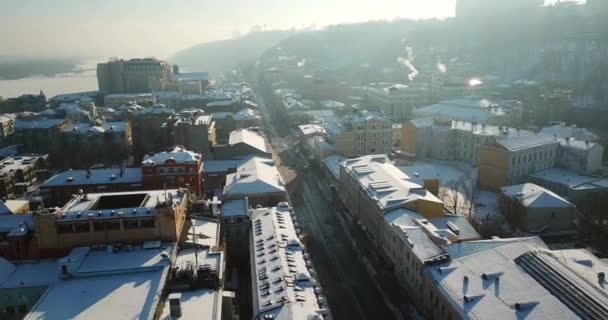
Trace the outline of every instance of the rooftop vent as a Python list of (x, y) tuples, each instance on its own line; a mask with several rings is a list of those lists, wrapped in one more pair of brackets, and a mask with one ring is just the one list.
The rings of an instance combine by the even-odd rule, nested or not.
[(466, 303), (470, 303), (476, 301), (480, 299), (484, 296), (484, 294), (481, 294), (477, 295), (465, 295), (464, 298), (464, 302)]
[(482, 279), (484, 280), (488, 280), (499, 279), (500, 276), (502, 276), (503, 272), (497, 272), (493, 273), (483, 273), (482, 275)]

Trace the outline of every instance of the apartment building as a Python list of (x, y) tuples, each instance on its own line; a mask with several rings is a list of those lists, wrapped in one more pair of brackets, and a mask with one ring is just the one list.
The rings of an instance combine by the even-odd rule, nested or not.
[(479, 150), (481, 145), (494, 143), (498, 140), (535, 135), (530, 131), (517, 129), (504, 126), (496, 126), (470, 122), (433, 118), (422, 118), (408, 121), (402, 124), (401, 133), (401, 150), (410, 156), (422, 159), (427, 158), (462, 161), (472, 164), (477, 164), (479, 160)]
[(322, 125), (326, 132), (328, 142), (335, 145), (336, 152), (342, 155), (349, 157), (359, 156), (369, 154), (390, 154), (392, 150), (392, 141), (393, 137), (392, 124), (389, 120), (379, 115), (373, 114), (363, 114), (361, 115), (348, 116), (342, 119), (336, 119), (336, 121), (325, 123)]
[(41, 170), (46, 169), (48, 157), (47, 155), (22, 155), (20, 156), (10, 157), (0, 161), (0, 197), (7, 198), (22, 194), (28, 191), (28, 188), (39, 182), (42, 177)]
[(364, 226), (369, 236), (374, 239), (380, 252), (390, 261), (397, 280), (417, 305), (424, 305), (425, 296), (421, 293), (425, 281), (423, 269), (428, 265), (446, 261), (450, 258), (440, 246), (448, 244), (479, 239), (479, 235), (463, 216), (450, 215), (445, 209), (443, 202), (420, 184), (393, 165), (386, 155), (372, 155), (353, 159), (348, 159), (338, 162), (339, 172), (337, 188), (338, 196), (349, 213)]
[(56, 146), (60, 140), (61, 130), (63, 128), (68, 124), (68, 121), (64, 119), (53, 119), (35, 116), (25, 116), (19, 117), (15, 122), (14, 133), (12, 136), (12, 143), (22, 145), (22, 152), (44, 154), (50, 153)]
[(554, 167), (556, 163), (558, 149), (560, 142), (554, 137), (541, 134), (537, 134), (498, 140), (492, 144), (482, 145), (479, 150), (479, 183), (481, 187), (496, 190), (501, 187), (514, 184), (521, 183), (526, 176), (535, 172)]
[(216, 130), (212, 115), (205, 114), (200, 110), (194, 110), (184, 111), (177, 115), (171, 115), (163, 127), (168, 131), (166, 135), (170, 137), (170, 144), (183, 146), (187, 149), (201, 154), (205, 160), (213, 158), (212, 149), (216, 142)]
[(428, 89), (420, 87), (412, 87), (402, 84), (376, 83), (367, 85), (364, 91), (367, 95), (370, 106), (378, 108), (383, 111), (386, 116), (391, 118), (395, 121), (401, 121), (410, 117), (414, 107), (422, 106), (428, 103)]

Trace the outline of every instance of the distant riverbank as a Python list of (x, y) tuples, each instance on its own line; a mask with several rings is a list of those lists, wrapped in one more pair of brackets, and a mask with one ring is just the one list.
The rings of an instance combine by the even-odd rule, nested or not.
[(0, 96), (6, 98), (15, 97), (27, 93), (38, 93), (41, 89), (48, 98), (58, 94), (82, 91), (98, 90), (95, 67), (96, 61), (86, 61), (82, 62), (78, 61), (62, 60), (32, 60), (30, 61), (0, 62)]

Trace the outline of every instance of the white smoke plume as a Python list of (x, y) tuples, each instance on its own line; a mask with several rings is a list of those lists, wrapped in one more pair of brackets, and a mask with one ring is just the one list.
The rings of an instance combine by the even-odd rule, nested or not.
[(306, 65), (307, 61), (306, 57), (305, 59), (301, 60), (302, 61), (297, 62), (297, 67), (300, 68), (304, 67)]
[(408, 75), (408, 80), (413, 81), (416, 76), (417, 76), (419, 72), (418, 71), (413, 64), (414, 59), (415, 57), (413, 54), (413, 49), (409, 46), (405, 48), (405, 55), (401, 57), (398, 57), (397, 61), (400, 64), (404, 67), (410, 70), (410, 72)]
[(440, 62), (437, 62), (436, 66), (439, 72), (443, 74), (445, 74), (447, 72), (447, 68), (444, 64), (439, 61)]

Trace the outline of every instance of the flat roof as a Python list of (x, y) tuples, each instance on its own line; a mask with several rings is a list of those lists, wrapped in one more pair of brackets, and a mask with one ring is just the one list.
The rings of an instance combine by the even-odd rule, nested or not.
[(249, 212), (249, 205), (247, 200), (244, 198), (242, 199), (235, 199), (223, 201), (221, 207), (220, 211), (222, 217), (239, 216), (247, 216)]
[[(24, 319), (153, 319), (170, 267), (170, 257), (172, 249), (172, 244), (156, 249), (140, 249), (134, 248), (131, 252), (125, 249), (111, 253), (106, 250), (89, 250), (81, 254), (73, 255), (73, 251), (70, 259), (67, 263), (73, 265), (73, 269), (68, 267), (71, 277), (65, 279), (59, 278), (60, 265), (66, 263), (59, 259), (55, 265), (54, 278), (48, 289)], [(65, 303), (70, 300), (76, 303)]]
[(578, 173), (579, 172), (558, 168), (552, 168), (536, 172), (530, 175), (531, 177), (563, 185), (574, 190), (579, 190), (599, 188), (608, 188), (608, 178)]
[(69, 170), (58, 174), (50, 178), (41, 185), (40, 188), (45, 188), (75, 185), (98, 185), (123, 184), (127, 183), (138, 184), (142, 183), (142, 168), (105, 168), (103, 169), (77, 170)]
[[(89, 219), (108, 219), (124, 217), (143, 218), (153, 216), (157, 213), (157, 207), (181, 204), (184, 198), (184, 192), (178, 189), (165, 190), (138, 191), (128, 192), (100, 193), (86, 194), (73, 199), (57, 212), (53, 213), (58, 216), (58, 222), (67, 221), (86, 221)], [(110, 208), (97, 208), (101, 201), (115, 206), (128, 205), (124, 207)]]

